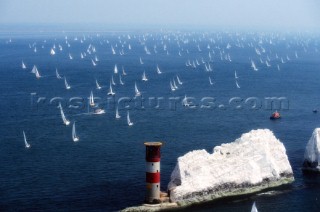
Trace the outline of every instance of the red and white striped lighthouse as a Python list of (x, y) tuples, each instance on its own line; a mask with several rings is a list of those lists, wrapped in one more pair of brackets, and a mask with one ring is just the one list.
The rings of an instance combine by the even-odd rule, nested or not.
[(148, 203), (159, 203), (160, 201), (160, 162), (161, 156), (160, 149), (163, 143), (159, 142), (145, 142), (144, 144), (146, 147), (146, 193), (145, 202)]

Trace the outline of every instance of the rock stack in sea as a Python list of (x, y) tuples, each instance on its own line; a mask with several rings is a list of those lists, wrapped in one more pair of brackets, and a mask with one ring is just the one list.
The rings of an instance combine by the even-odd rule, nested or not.
[(171, 201), (179, 204), (177, 205), (187, 205), (198, 202), (208, 201), (222, 197), (239, 195), (256, 192), (265, 189), (293, 182), (294, 178), (292, 169), (287, 157), (285, 147), (274, 135), (269, 129), (257, 129), (244, 134), (233, 142), (214, 147), (212, 155), (205, 150), (196, 150), (179, 157), (176, 166), (171, 175), (171, 180), (168, 186)]
[(306, 171), (311, 171), (320, 172), (320, 128), (316, 128), (313, 132), (312, 135), (307, 144), (304, 156), (303, 170)]

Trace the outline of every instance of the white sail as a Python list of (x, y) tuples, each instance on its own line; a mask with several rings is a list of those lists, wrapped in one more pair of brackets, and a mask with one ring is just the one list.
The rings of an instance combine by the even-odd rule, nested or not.
[(82, 60), (84, 57), (84, 56), (81, 52), (80, 56)]
[(67, 90), (71, 88), (71, 87), (68, 83), (66, 79), (66, 77), (64, 77), (65, 85), (65, 86)]
[(96, 83), (96, 87), (99, 91), (101, 88), (101, 86), (99, 85), (97, 80), (95, 81)]
[(140, 56), (140, 63), (141, 65), (144, 64)]
[(92, 65), (95, 66), (97, 65), (91, 58)]
[(252, 67), (254, 71), (258, 71), (258, 69), (257, 69), (255, 64), (253, 60), (251, 60), (251, 67)]
[(240, 87), (238, 83), (236, 79), (235, 81), (237, 88), (241, 88)]
[(64, 114), (63, 109), (61, 105), (61, 103), (59, 103), (59, 105), (61, 116), (62, 119), (64, 124), (67, 125), (71, 124), (70, 123), (70, 121), (66, 119), (65, 115)]
[(69, 59), (72, 60), (73, 58), (71, 54), (69, 52)]
[(209, 77), (209, 81), (210, 85), (211, 85), (215, 84), (212, 82), (210, 75)]
[(112, 75), (111, 80), (112, 85), (116, 85), (116, 82), (115, 84), (114, 80)]
[(115, 55), (116, 53), (113, 47), (114, 46), (111, 46), (112, 54)]
[(235, 79), (238, 79), (237, 73), (235, 69)]
[(122, 75), (125, 75), (123, 76), (127, 75), (123, 67), (122, 68)]
[(171, 91), (175, 91), (176, 90), (171, 81), (170, 79), (170, 87)]
[(136, 82), (135, 83), (135, 96), (140, 96), (141, 94), (139, 90), (138, 89)]
[(93, 93), (91, 90), (90, 99), (89, 97), (89, 102), (90, 106), (94, 107), (93, 106), (95, 105), (94, 100)]
[(30, 148), (31, 146), (27, 141), (26, 136), (24, 130), (23, 133), (24, 138), (25, 148)]
[(50, 53), (52, 56), (55, 55), (55, 52), (53, 48), (52, 47)]
[(116, 109), (116, 117), (115, 115), (116, 119), (120, 119), (122, 117), (119, 115), (118, 106)]
[(132, 126), (133, 125), (133, 121), (132, 123), (130, 119), (129, 111), (127, 111), (127, 120), (128, 126)]
[(62, 79), (62, 78), (59, 74), (57, 68), (56, 71), (56, 75), (57, 79)]
[(178, 88), (176, 84), (174, 78), (173, 81), (173, 86), (175, 89), (179, 89)]
[(187, 100), (187, 96), (185, 95), (184, 99), (182, 101), (183, 106), (189, 107), (190, 105)]
[(157, 66), (157, 73), (160, 74), (162, 73), (158, 65)]
[(75, 122), (73, 123), (72, 132), (72, 138), (74, 142), (80, 141), (79, 140), (79, 138), (76, 134)]
[(183, 83), (178, 76), (179, 75), (176, 76), (178, 84), (182, 85)]
[(145, 72), (144, 70), (142, 77), (142, 81), (148, 81), (147, 77), (146, 76)]
[(110, 84), (109, 91), (107, 95), (115, 95), (115, 93), (112, 88), (112, 84), (110, 81)]
[(119, 81), (121, 85), (124, 85), (124, 82), (122, 80), (121, 75), (119, 75)]
[(95, 57), (95, 61), (98, 62), (99, 60), (96, 55)]
[(35, 66), (35, 75), (38, 80), (41, 76), (37, 68)]
[(251, 212), (258, 212), (258, 210), (256, 206), (255, 201), (252, 206)]
[(118, 71), (117, 64), (115, 64), (114, 69), (114, 74), (118, 74)]
[(37, 67), (34, 65), (31, 71), (31, 73), (34, 73), (34, 75), (37, 71)]
[(22, 69), (26, 69), (26, 66), (22, 60)]

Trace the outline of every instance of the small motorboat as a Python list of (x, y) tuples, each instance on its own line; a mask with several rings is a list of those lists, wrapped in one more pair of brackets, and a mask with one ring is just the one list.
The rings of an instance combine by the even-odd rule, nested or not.
[(275, 111), (270, 117), (270, 119), (280, 119), (281, 117), (279, 112)]

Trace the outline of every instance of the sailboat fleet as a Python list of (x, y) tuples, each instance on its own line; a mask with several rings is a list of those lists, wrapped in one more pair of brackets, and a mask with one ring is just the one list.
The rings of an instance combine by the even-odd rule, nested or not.
[[(220, 60), (227, 63), (232, 63), (238, 59), (233, 55), (231, 50), (235, 48), (243, 48), (247, 45), (254, 50), (254, 56), (245, 59), (246, 69), (257, 71), (266, 69), (266, 67), (280, 71), (280, 64), (285, 64), (292, 60), (302, 57), (302, 53), (295, 51), (291, 55), (290, 53), (282, 55), (278, 52), (269, 51), (264, 44), (267, 41), (256, 42), (252, 41), (247, 44), (240, 38), (235, 39), (233, 44), (232, 42), (222, 45), (218, 45), (221, 41), (220, 37), (208, 39), (207, 45), (201, 45), (200, 40), (184, 38), (189, 35), (182, 36), (174, 35), (175, 39), (170, 40), (163, 36), (160, 43), (156, 43), (152, 46), (147, 45), (148, 34), (141, 37), (128, 35), (124, 37), (119, 36), (117, 43), (110, 40), (100, 41), (100, 45), (108, 45), (107, 52), (112, 57), (126, 57), (129, 52), (133, 52), (135, 48), (130, 44), (133, 39), (137, 39), (143, 48), (143, 55), (135, 57), (133, 63), (141, 69), (136, 71), (131, 67), (114, 60), (108, 70), (111, 77), (109, 87), (100, 85), (99, 82), (106, 83), (101, 76), (98, 83), (96, 72), (91, 80), (92, 89), (102, 90), (107, 95), (113, 96), (117, 93), (122, 93), (125, 88), (129, 85), (129, 90), (132, 91), (132, 83), (134, 80), (134, 97), (141, 96), (141, 92), (137, 86), (142, 79), (141, 87), (143, 90), (152, 86), (155, 81), (165, 79), (163, 82), (168, 91), (174, 91), (178, 94), (184, 91), (184, 87), (192, 86), (192, 82), (188, 76), (184, 76), (184, 71), (191, 73), (195, 71), (203, 71), (205, 75), (203, 78), (204, 86), (213, 85), (219, 76), (214, 74), (220, 70), (215, 60)], [(158, 54), (158, 52), (167, 57), (176, 54), (182, 62), (183, 67), (187, 70), (166, 69), (160, 64), (154, 63), (151, 67), (152, 72), (148, 72), (147, 68), (151, 60), (149, 55)], [(96, 52), (95, 44), (91, 43), (88, 48), (73, 54), (81, 56), (77, 61), (85, 62), (93, 69), (99, 63), (97, 70), (100, 68), (100, 58), (102, 67), (103, 57)], [(55, 44), (44, 51), (48, 58), (57, 58), (49, 56), (59, 56), (67, 49), (71, 50), (71, 44), (66, 36), (65, 44)], [(45, 76), (42, 80), (48, 79), (52, 76), (57, 79), (63, 79), (65, 89), (72, 89), (65, 76), (60, 76), (57, 67), (51, 74)], [(97, 104), (94, 99), (92, 90), (89, 99), (89, 105), (94, 109), (94, 114), (102, 114), (106, 112), (102, 109), (99, 109)], [(30, 51), (41, 53), (41, 49), (47, 47), (44, 43), (42, 45), (35, 44), (29, 44)], [(59, 105), (60, 113), (64, 125), (69, 126), (70, 122), (66, 117), (60, 103)], [(36, 65), (34, 65), (31, 71), (38, 80), (42, 77)], [(236, 88), (240, 89), (239, 78), (237, 70), (234, 70), (234, 81)], [(85, 36), (80, 38), (74, 39), (74, 42), (86, 43), (87, 42), (93, 42), (93, 39), (86, 39)], [(75, 122), (73, 122), (72, 139), (78, 141), (79, 139), (76, 134), (75, 129)], [(193, 55), (191, 50), (188, 46), (189, 43), (193, 43), (198, 55)], [(169, 47), (173, 42), (177, 42), (177, 52), (171, 51)], [(28, 69), (25, 57), (21, 62), (21, 69)], [(188, 108), (189, 105), (186, 94), (181, 103)], [(116, 106), (115, 115), (116, 120), (121, 118), (118, 107)], [(127, 124), (132, 127), (129, 111), (127, 111)], [(72, 54), (67, 52), (63, 55), (73, 61)], [(23, 130), (26, 149), (30, 147)], [(203, 40), (210, 35), (202, 34)], [(241, 75), (241, 82), (245, 81), (244, 75)], [(159, 65), (163, 68), (164, 72), (160, 70)], [(218, 86), (218, 82), (216, 86), (210, 88), (212, 89)], [(257, 66), (255, 62), (260, 61)], [(169, 82), (170, 90), (167, 87)], [(124, 70), (125, 65), (127, 72)], [(50, 50), (50, 55), (47, 54)]]

